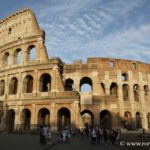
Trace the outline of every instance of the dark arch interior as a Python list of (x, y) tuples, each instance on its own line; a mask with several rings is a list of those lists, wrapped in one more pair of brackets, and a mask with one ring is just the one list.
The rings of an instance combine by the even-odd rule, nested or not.
[(111, 114), (108, 110), (104, 110), (100, 112), (100, 124), (101, 128), (106, 129), (111, 129), (112, 127), (112, 123)]

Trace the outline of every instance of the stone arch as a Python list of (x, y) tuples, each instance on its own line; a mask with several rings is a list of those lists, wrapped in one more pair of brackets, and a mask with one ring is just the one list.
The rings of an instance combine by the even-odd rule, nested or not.
[(111, 112), (105, 109), (106, 110), (102, 110), (100, 113), (100, 124), (101, 128), (106, 129), (111, 129), (112, 127), (112, 119)]
[(71, 126), (71, 113), (69, 109), (65, 107), (63, 107), (59, 109), (57, 113), (57, 127), (58, 131), (59, 131), (65, 128), (66, 127), (70, 128)]
[(68, 79), (66, 79), (65, 82), (65, 90), (69, 91), (73, 91), (74, 89), (74, 81), (70, 78)]
[(128, 81), (128, 74), (126, 73), (122, 73), (121, 76), (121, 80), (124, 81)]
[(16, 77), (14, 77), (10, 80), (9, 87), (9, 94), (17, 94), (18, 85), (18, 81)]
[(40, 92), (47, 92), (51, 90), (51, 76), (47, 73), (45, 73), (41, 75), (40, 80)]
[(104, 95), (106, 93), (105, 84), (101, 82), (101, 84), (100, 82), (103, 92)]
[(135, 124), (136, 122), (135, 126), (136, 124), (136, 129), (141, 129), (142, 127), (142, 117), (140, 112), (136, 112), (135, 115)]
[(38, 123), (37, 121), (38, 126), (45, 125), (50, 125), (50, 111), (46, 108), (41, 108), (38, 112)]
[(147, 96), (149, 95), (149, 89), (148, 85), (144, 85), (144, 95)]
[(16, 49), (13, 55), (13, 63), (16, 64), (20, 64), (22, 59), (22, 51), (19, 47), (18, 49)]
[(148, 125), (148, 129), (150, 129), (150, 113), (147, 114)]
[(127, 111), (124, 113), (124, 128), (128, 129), (126, 130), (131, 130), (133, 127), (133, 121), (131, 112)]
[(32, 93), (33, 91), (33, 77), (31, 75), (27, 75), (24, 79), (23, 84), (23, 93)]
[(113, 82), (112, 82), (110, 86), (110, 95), (117, 96), (118, 96), (118, 87), (117, 83)]
[(84, 124), (86, 128), (90, 128), (94, 126), (94, 116), (92, 112), (93, 111), (91, 111), (87, 109), (84, 110), (80, 113), (83, 121), (83, 125)]
[(3, 67), (5, 67), (9, 66), (10, 62), (10, 54), (7, 52), (6, 52), (3, 57), (2, 62)]
[(123, 98), (124, 102), (125, 101), (129, 100), (129, 88), (128, 84), (123, 84), (122, 86)]
[(31, 124), (30, 126), (31, 120), (31, 111), (28, 109), (26, 108), (22, 110), (21, 115), (21, 119), (20, 117), (21, 123), (21, 128), (24, 130), (30, 130)]
[(138, 84), (134, 84), (133, 87), (134, 99), (134, 100), (138, 102), (139, 100), (139, 91), (140, 89)]
[(83, 77), (80, 81), (80, 92), (92, 92), (93, 88), (93, 86), (92, 79), (88, 77)]
[(3, 96), (5, 92), (5, 82), (6, 81), (2, 80), (0, 82), (0, 96)]
[(27, 49), (27, 61), (32, 61), (36, 60), (36, 46), (34, 45), (30, 45)]
[(15, 124), (15, 111), (12, 109), (11, 109), (7, 111), (6, 118), (6, 126), (8, 131), (11, 132), (14, 130)]

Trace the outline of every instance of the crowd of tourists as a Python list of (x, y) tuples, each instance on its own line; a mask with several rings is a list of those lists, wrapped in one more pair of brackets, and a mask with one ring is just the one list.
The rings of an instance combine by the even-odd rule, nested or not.
[(113, 144), (119, 141), (120, 135), (121, 135), (121, 131), (118, 129), (114, 130), (102, 129), (97, 127), (95, 128), (85, 128), (80, 130), (80, 133), (83, 138), (87, 137), (91, 143), (91, 144), (95, 144), (103, 142), (109, 142)]
[[(69, 143), (71, 137), (74, 136), (81, 136), (82, 140), (83, 138), (87, 138), (90, 143), (94, 145), (95, 144), (101, 143), (104, 142), (109, 142), (113, 144), (119, 142), (120, 137), (121, 133), (122, 132), (118, 129), (114, 130), (102, 129), (98, 127), (92, 128), (86, 128), (86, 127), (81, 129), (69, 130), (69, 128), (68, 127), (64, 127), (60, 133), (59, 140), (63, 143)], [(40, 143), (43, 144), (51, 144), (52, 140), (52, 135), (50, 126), (43, 125), (40, 129)]]

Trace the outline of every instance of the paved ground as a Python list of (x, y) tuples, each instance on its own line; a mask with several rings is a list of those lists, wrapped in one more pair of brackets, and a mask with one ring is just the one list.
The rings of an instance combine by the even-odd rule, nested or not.
[[(39, 135), (37, 134), (22, 134), (24, 135), (14, 134), (0, 133), (0, 150), (44, 150), (48, 147), (50, 146), (48, 145), (44, 145), (44, 146), (39, 143)], [(58, 141), (58, 136), (56, 135), (54, 136), (53, 137), (53, 143), (57, 143), (55, 142)]]
[[(53, 135), (53, 140), (52, 145), (40, 145), (39, 140), (39, 135), (35, 134), (24, 134), (22, 135), (14, 134), (0, 133), (0, 150), (64, 150), (62, 149), (69, 150), (99, 150), (97, 149), (106, 150), (150, 150), (150, 135), (143, 135), (145, 136), (135, 134), (131, 134), (123, 135), (124, 136), (120, 139), (122, 143), (120, 144), (120, 143), (113, 145), (110, 143), (100, 143), (95, 145), (91, 145), (91, 144), (87, 138), (76, 137), (72, 137), (69, 144), (59, 142), (58, 143), (59, 139), (58, 135)], [(144, 141), (149, 143), (149, 146), (128, 146), (120, 145), (123, 144), (128, 141), (128, 142), (137, 141)]]
[(79, 137), (73, 137), (72, 139), (71, 137), (70, 143), (59, 143), (52, 147), (47, 150), (121, 150), (121, 148), (116, 145), (113, 145), (109, 143), (101, 143), (94, 145), (91, 144), (87, 138), (83, 139), (82, 139)]

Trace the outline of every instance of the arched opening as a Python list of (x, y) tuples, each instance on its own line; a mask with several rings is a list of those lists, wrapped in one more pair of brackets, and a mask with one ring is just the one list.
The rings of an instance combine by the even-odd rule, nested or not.
[(84, 110), (80, 113), (82, 118), (83, 124), (84, 124), (86, 128), (90, 128), (93, 127), (94, 123), (94, 118), (93, 113), (89, 110)]
[(101, 82), (101, 86), (103, 91), (103, 94), (105, 94), (105, 84)]
[(14, 130), (15, 120), (15, 111), (13, 109), (9, 109), (11, 110), (8, 110), (6, 118), (7, 118), (7, 129), (10, 133), (11, 132)]
[(23, 130), (30, 130), (30, 125), (31, 117), (31, 113), (29, 109), (23, 109), (22, 113), (21, 114), (21, 119), (20, 117), (21, 121), (21, 125)]
[(139, 100), (139, 85), (137, 84), (136, 83), (133, 87), (134, 96), (134, 100), (138, 102)]
[(118, 85), (117, 84), (113, 82), (112, 84), (111, 82), (110, 91), (110, 95), (116, 96), (117, 98), (118, 94)]
[(128, 74), (126, 73), (122, 73), (121, 78), (122, 81), (128, 81)]
[(23, 84), (23, 92), (26, 93), (32, 93), (33, 89), (33, 77), (31, 75), (27, 75), (24, 79)]
[(144, 87), (144, 98), (147, 102), (149, 95), (149, 88), (146, 84)]
[(4, 67), (9, 66), (10, 62), (10, 56), (8, 52), (6, 52), (3, 57), (3, 65)]
[(57, 112), (57, 125), (58, 131), (59, 131), (65, 128), (66, 127), (70, 128), (71, 126), (71, 117), (70, 110), (66, 108), (62, 108), (58, 110), (60, 111)]
[(0, 96), (3, 96), (5, 92), (5, 82), (6, 81), (2, 80), (0, 82)]
[(80, 92), (92, 92), (92, 87), (93, 89), (92, 85), (93, 87), (92, 82), (92, 80), (88, 77), (83, 77), (80, 81)]
[(0, 110), (0, 125), (2, 122), (3, 112)]
[(17, 50), (14, 52), (14, 64), (20, 64), (22, 59), (22, 50), (18, 48), (19, 49), (15, 49)]
[(147, 114), (148, 124), (148, 129), (150, 129), (150, 113)]
[(136, 123), (136, 127), (137, 129), (141, 129), (142, 127), (142, 121), (141, 114), (138, 112), (137, 111), (135, 117)]
[(69, 91), (73, 91), (74, 89), (74, 81), (71, 79), (66, 79), (65, 82), (65, 90)]
[(45, 125), (50, 125), (50, 113), (48, 109), (47, 108), (43, 108), (39, 110), (38, 115), (38, 126)]
[(51, 76), (48, 74), (43, 74), (42, 76), (41, 74), (40, 81), (40, 91), (42, 92), (46, 92), (51, 90)]
[(33, 45), (32, 45), (28, 47), (27, 52), (27, 61), (32, 61), (36, 60), (36, 47)]
[(9, 87), (9, 94), (17, 94), (18, 81), (16, 77), (14, 77), (10, 80)]
[(123, 99), (124, 101), (128, 101), (129, 99), (129, 86), (126, 84), (125, 83), (122, 87), (123, 95)]
[(128, 111), (127, 110), (124, 114), (124, 128), (128, 130), (131, 130), (133, 127), (132, 114)]
[(108, 110), (104, 110), (100, 112), (100, 124), (101, 128), (106, 129), (111, 129), (112, 127), (112, 121), (111, 114)]

